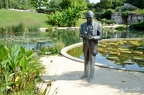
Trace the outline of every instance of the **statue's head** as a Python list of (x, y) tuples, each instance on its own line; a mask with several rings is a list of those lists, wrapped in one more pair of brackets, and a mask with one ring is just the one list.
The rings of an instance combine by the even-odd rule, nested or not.
[(88, 11), (87, 13), (86, 11), (86, 18), (88, 23), (91, 24), (94, 18), (94, 13), (92, 11)]

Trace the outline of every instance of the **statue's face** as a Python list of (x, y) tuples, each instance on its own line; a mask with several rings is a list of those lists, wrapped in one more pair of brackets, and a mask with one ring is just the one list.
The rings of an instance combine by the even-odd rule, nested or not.
[(93, 17), (86, 17), (87, 19), (87, 21), (90, 25), (92, 23), (93, 19)]

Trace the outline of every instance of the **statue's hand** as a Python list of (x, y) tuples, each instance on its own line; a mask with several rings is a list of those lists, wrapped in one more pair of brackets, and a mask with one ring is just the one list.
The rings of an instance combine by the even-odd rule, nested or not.
[(80, 36), (81, 38), (85, 38), (84, 37), (81, 33)]
[(87, 32), (84, 32), (83, 36), (85, 37), (83, 38), (87, 38), (87, 34), (88, 36)]
[(90, 40), (94, 38), (93, 37), (89, 35), (86, 37)]

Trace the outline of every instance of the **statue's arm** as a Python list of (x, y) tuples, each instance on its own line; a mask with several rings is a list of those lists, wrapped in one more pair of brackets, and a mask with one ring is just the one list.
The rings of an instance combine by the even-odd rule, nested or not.
[(81, 24), (80, 31), (79, 37), (84, 38), (88, 37), (87, 36), (87, 34), (86, 30), (83, 29), (84, 26), (82, 25)]
[(83, 34), (82, 26), (81, 24), (80, 31), (79, 37), (82, 38), (84, 37)]
[(93, 37), (94, 40), (98, 40), (102, 39), (102, 25), (100, 24), (98, 24), (97, 30), (97, 34), (98, 35), (94, 36)]

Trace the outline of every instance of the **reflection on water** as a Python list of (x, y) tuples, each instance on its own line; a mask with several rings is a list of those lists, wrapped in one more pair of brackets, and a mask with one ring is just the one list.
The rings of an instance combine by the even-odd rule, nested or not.
[(29, 48), (31, 50), (35, 49), (39, 50), (42, 48), (40, 47), (47, 46), (52, 46), (52, 42), (47, 38), (43, 37), (39, 38), (41, 37), (37, 37), (33, 36), (35, 37), (21, 36), (15, 36), (11, 35), (7, 36), (1, 36), (0, 34), (0, 44), (9, 46), (13, 47), (11, 46), (16, 45), (21, 46), (25, 48)]
[[(113, 39), (111, 43), (108, 39), (108, 41), (101, 41), (99, 44), (99, 52), (96, 57), (96, 60), (94, 60), (98, 63), (104, 64), (105, 65), (114, 67), (119, 68), (124, 68), (128, 70), (131, 70), (144, 71), (144, 38), (142, 41), (141, 39), (137, 40), (133, 39), (134, 40), (124, 40), (114, 41)], [(83, 59), (84, 59), (83, 56), (82, 51), (82, 47), (83, 46), (79, 47), (73, 49), (69, 51), (68, 50), (68, 55), (69, 54), (78, 58)]]
[(104, 30), (103, 35), (103, 39), (112, 38), (143, 38), (144, 36), (144, 31), (140, 31), (132, 30), (128, 31), (130, 30), (115, 30), (108, 28)]

